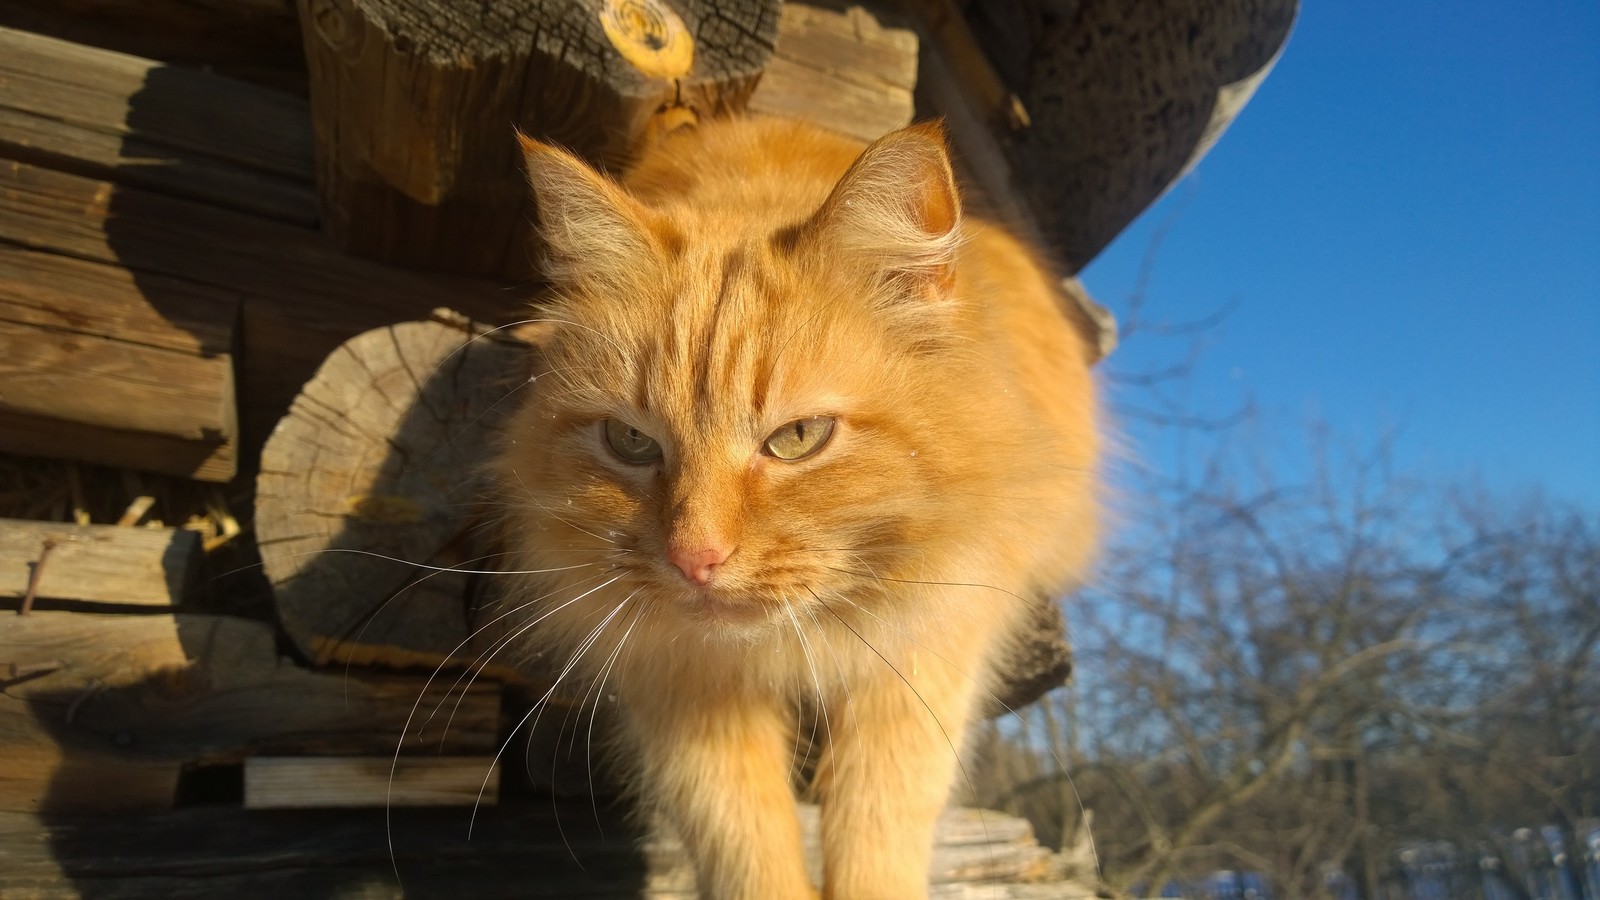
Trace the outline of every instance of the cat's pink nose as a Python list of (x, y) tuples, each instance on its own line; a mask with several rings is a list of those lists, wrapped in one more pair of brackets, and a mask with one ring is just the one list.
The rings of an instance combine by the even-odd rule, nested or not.
[(711, 581), (715, 569), (729, 557), (731, 551), (718, 546), (689, 550), (679, 546), (671, 546), (668, 550), (667, 557), (683, 574), (686, 579), (700, 586), (706, 586)]

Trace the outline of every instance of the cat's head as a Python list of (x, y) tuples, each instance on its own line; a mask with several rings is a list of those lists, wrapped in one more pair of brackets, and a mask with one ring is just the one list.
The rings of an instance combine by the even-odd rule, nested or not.
[(940, 130), (920, 125), (876, 141), (803, 215), (643, 203), (562, 149), (524, 140), (553, 293), (537, 312), (542, 371), (527, 391), (496, 469), (515, 542), (525, 542), (548, 567), (593, 565), (566, 579), (574, 591), (621, 574), (609, 591), (637, 592), (680, 621), (737, 635), (780, 624), (824, 601), (857, 602), (911, 569), (951, 526), (949, 504), (940, 502), (963, 402), (946, 363), (964, 352), (948, 320), (961, 212)]

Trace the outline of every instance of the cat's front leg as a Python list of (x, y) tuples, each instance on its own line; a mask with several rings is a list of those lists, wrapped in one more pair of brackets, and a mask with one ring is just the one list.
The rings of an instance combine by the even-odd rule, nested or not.
[(880, 673), (851, 685), (850, 715), (835, 714), (835, 729), (820, 772), (824, 853), (824, 897), (830, 900), (905, 900), (927, 896), (933, 830), (958, 768), (958, 757), (974, 690), (973, 681), (945, 662), (924, 658), (918, 665), (905, 658), (898, 664), (886, 662)]
[(814, 900), (816, 895), (805, 869), (800, 825), (790, 780), (790, 766), (794, 753), (793, 724), (767, 698), (740, 694), (717, 695), (713, 690), (681, 690), (631, 698), (630, 731), (638, 750), (647, 797), (673, 822), (694, 862), (701, 896), (710, 900)]

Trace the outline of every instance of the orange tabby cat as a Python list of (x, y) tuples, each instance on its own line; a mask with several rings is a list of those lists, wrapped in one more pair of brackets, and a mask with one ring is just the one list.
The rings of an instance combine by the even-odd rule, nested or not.
[(532, 622), (527, 638), (621, 699), (623, 736), (641, 797), (677, 825), (709, 898), (812, 898), (791, 782), (799, 709), (820, 709), (825, 746), (814, 787), (823, 809), (824, 897), (854, 900), (926, 896), (932, 828), (952, 784), (964, 729), (1029, 600), (1067, 587), (1083, 573), (1095, 541), (1097, 435), (1087, 350), (1052, 279), (1016, 239), (992, 224), (964, 218), (938, 126), (907, 127), (866, 146), (801, 123), (750, 117), (673, 132), (648, 149), (618, 186), (563, 151), (528, 139), (523, 143), (555, 290), (542, 309), (541, 366), (494, 465), (517, 569), (524, 570), (510, 603)]

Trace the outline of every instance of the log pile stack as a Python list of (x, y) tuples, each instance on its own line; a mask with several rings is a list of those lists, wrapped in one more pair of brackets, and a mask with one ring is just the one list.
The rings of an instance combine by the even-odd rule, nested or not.
[[(525, 768), (558, 794), (589, 793), (588, 768), (564, 725), (509, 744), (503, 703), (520, 712), (533, 685), (512, 669), (485, 667), (468, 636), (474, 581), (450, 569), (474, 559), (471, 479), (499, 398), (526, 362), (526, 347), (472, 336), (513, 320), (539, 287), (525, 248), (528, 211), (510, 136), (513, 125), (615, 167), (638, 136), (738, 109), (802, 116), (866, 140), (923, 115), (943, 115), (974, 199), (1040, 240), (1075, 272), (1209, 147), (1270, 66), (1294, 16), (1294, 0), (1139, 5), (1103, 0), (886, 0), (861, 6), (772, 0), (484, 0), (18, 0), (0, 5), (0, 453), (52, 457), (223, 485), (257, 516), (246, 523), (278, 588), (275, 622), (220, 616), (205, 603), (209, 544), (185, 529), (140, 527), (133, 507), (118, 525), (0, 520), (0, 895), (104, 893), (214, 896), (233, 891), (399, 896), (395, 872), (414, 893), (612, 897), (693, 895), (681, 850), (664, 836), (639, 841), (603, 806), (513, 803), (484, 812), (479, 840), (466, 848), (467, 818), (426, 810), (375, 818), (370, 811), (301, 813), (295, 807), (480, 805), (529, 789)], [(1060, 865), (1016, 819), (952, 811), (941, 826), (934, 896), (1065, 896)], [(1035, 654), (1013, 673), (1014, 701), (1060, 683), (1070, 662), (1055, 606), (1042, 603)], [(364, 552), (407, 560), (394, 570)], [(501, 766), (506, 750), (532, 763)]]
[[(469, 335), (514, 319), (534, 290), (515, 229), (526, 216), (509, 127), (562, 139), (606, 163), (639, 131), (738, 108), (810, 117), (865, 140), (911, 121), (920, 41), (902, 14), (790, 2), (481, 3), (484, 16), (543, 9), (530, 50), (466, 40), (459, 5), (342, 0), (151, 3), (122, 0), (18, 1), (0, 9), (0, 449), (223, 484), (258, 512), (246, 523), (281, 586), (274, 623), (214, 614), (206, 542), (185, 528), (139, 526), (134, 508), (120, 525), (0, 520), (0, 896), (327, 893), (518, 896), (693, 897), (692, 877), (674, 840), (632, 834), (618, 812), (588, 801), (587, 766), (562, 727), (510, 745), (505, 704), (521, 712), (529, 684), (509, 668), (473, 669), (473, 653), (455, 654), (472, 600), (470, 582), (326, 564), (334, 545), (448, 567), (473, 557), (462, 498), (421, 487), (474, 466), (466, 426), (493, 428), (492, 401), (525, 361), (526, 347)], [(962, 897), (978, 882), (1007, 897), (1062, 896), (1061, 865), (1018, 819), (954, 810), (940, 827), (935, 896)], [(652, 20), (613, 19), (610, 27), (643, 27), (645, 56), (620, 69), (590, 22), (558, 24), (576, 8), (673, 11), (696, 44), (687, 63)], [(558, 765), (556, 793), (586, 793), (579, 807), (528, 799), (524, 769)], [(437, 12), (430, 40), (464, 40), (478, 51), (461, 55), (421, 40), (422, 9)], [(381, 466), (397, 447), (436, 459), (406, 472)], [(596, 53), (569, 58), (556, 39), (581, 33)], [(447, 393), (428, 393), (426, 373), (461, 375)], [(419, 431), (418, 402), (455, 438)], [(478, 807), (478, 838), (466, 845), (469, 813), (434, 806)], [(384, 604), (403, 594), (405, 616), (384, 618)], [(272, 430), (284, 456), (261, 457)]]

